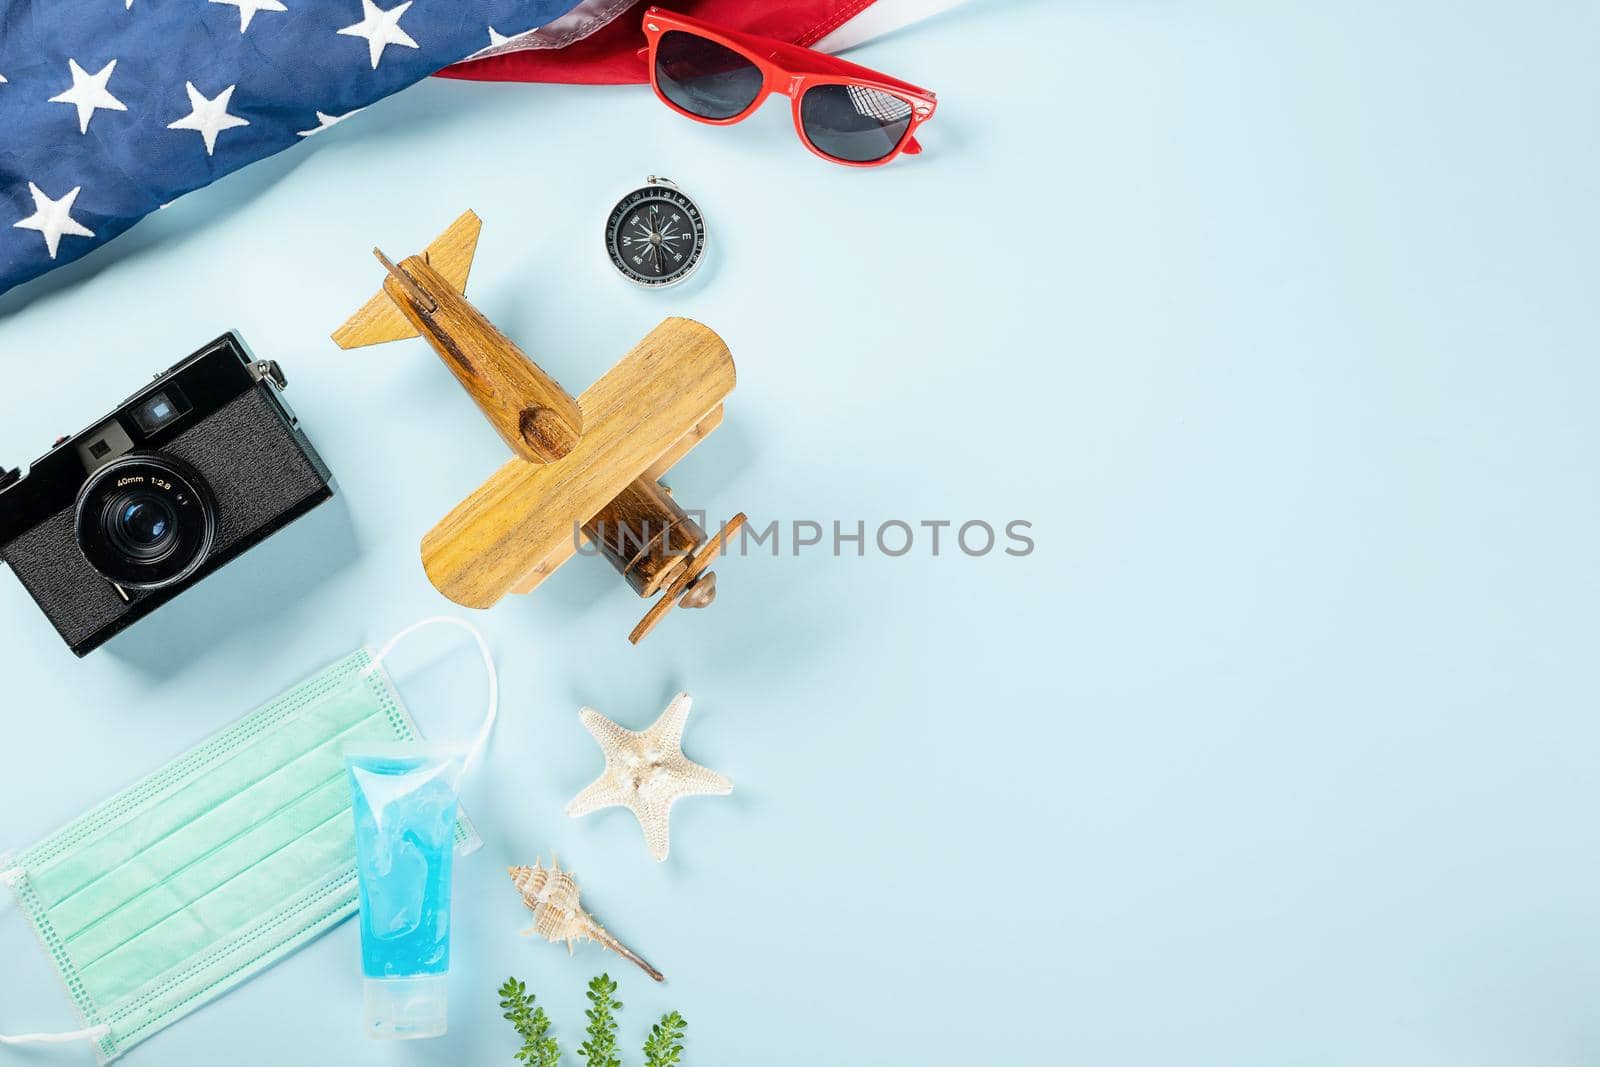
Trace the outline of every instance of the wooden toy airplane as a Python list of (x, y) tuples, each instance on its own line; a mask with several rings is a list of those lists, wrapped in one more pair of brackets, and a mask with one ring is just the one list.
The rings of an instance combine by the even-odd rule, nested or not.
[(393, 264), (379, 249), (373, 251), (388, 273), (382, 288), (332, 336), (345, 349), (423, 335), (516, 455), (426, 534), (420, 547), (425, 571), (438, 591), (462, 606), (488, 609), (509, 592), (529, 593), (578, 550), (576, 526), (642, 598), (661, 595), (629, 637), (636, 644), (676, 606), (707, 607), (715, 597), (714, 559), (747, 518), (740, 512), (710, 538), (658, 481), (664, 473), (721, 423), (723, 401), (737, 383), (730, 351), (714, 332), (691, 319), (667, 318), (576, 400), (494, 326), (463, 295), (482, 223), (468, 210), (420, 254)]

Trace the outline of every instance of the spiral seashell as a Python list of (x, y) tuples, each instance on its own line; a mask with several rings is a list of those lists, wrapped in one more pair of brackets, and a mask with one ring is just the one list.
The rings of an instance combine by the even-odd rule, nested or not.
[(553, 854), (551, 867), (543, 868), (537, 859), (532, 866), (514, 866), (507, 869), (514, 886), (533, 915), (533, 926), (522, 932), (524, 936), (536, 934), (548, 942), (565, 941), (571, 953), (575, 940), (592, 940), (636, 964), (658, 982), (665, 980), (662, 973), (609, 934), (580, 904), (580, 890), (571, 873), (561, 869)]

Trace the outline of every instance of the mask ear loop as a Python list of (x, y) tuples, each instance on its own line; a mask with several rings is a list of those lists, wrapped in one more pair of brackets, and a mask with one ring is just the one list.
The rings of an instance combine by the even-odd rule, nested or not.
[(60, 1044), (78, 1041), (98, 1041), (108, 1036), (111, 1028), (106, 1023), (97, 1026), (77, 1031), (54, 1033), (41, 1033), (10, 1035), (0, 1034), (0, 1046), (15, 1046), (39, 1044)]
[(487, 643), (479, 630), (471, 624), (461, 619), (444, 616), (436, 616), (423, 619), (400, 631), (378, 652), (371, 663), (359, 673), (362, 678), (368, 677), (375, 673), (398, 644), (416, 632), (433, 625), (450, 625), (466, 631), (474, 638), (482, 657), (488, 681), (487, 709), (482, 723), (466, 755), (463, 771), (469, 770), (476, 764), (486, 746), (498, 713), (499, 689), (497, 672)]
[[(61, 1044), (79, 1041), (98, 1041), (110, 1035), (110, 1025), (100, 1024), (95, 1026), (75, 1031), (48, 1033), (35, 1033), (11, 1035), (0, 1034), (0, 1046), (14, 1046), (48, 1044)], [(14, 892), (15, 883), (23, 876), (21, 867), (0, 871), (0, 885)], [(1, 905), (6, 900), (0, 900)]]

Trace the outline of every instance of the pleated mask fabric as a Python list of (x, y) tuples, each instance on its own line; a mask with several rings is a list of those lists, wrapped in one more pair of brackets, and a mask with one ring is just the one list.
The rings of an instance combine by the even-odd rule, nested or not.
[[(104, 1063), (266, 968), (357, 912), (357, 890), (351, 800), (341, 754), (348, 743), (420, 741), (419, 733), (382, 665), (365, 649), (340, 660), (8, 862), (0, 862), (0, 872), (64, 983), (86, 1028), (74, 1035), (31, 1035), (33, 1040), (78, 1037), (90, 1040)], [(458, 851), (469, 851), (481, 842), (463, 815), (455, 826)]]

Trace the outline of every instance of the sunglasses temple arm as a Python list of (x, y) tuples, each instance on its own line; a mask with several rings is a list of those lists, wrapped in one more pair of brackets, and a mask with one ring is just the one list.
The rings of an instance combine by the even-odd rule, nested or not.
[(919, 141), (913, 136), (907, 140), (905, 147), (901, 150), (904, 154), (911, 155), (921, 154), (922, 147)]

